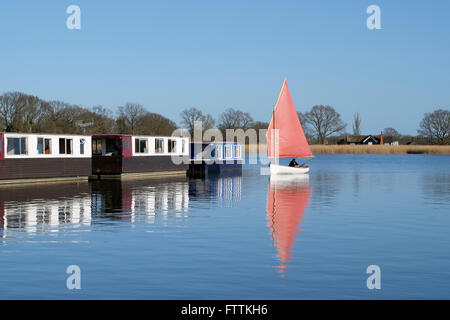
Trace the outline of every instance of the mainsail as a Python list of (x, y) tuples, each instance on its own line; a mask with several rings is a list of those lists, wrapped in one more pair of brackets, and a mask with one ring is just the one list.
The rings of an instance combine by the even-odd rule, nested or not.
[[(309, 146), (300, 122), (286, 82), (286, 80), (284, 80), (278, 99), (274, 108), (273, 114), (267, 132), (268, 154), (269, 158), (284, 158), (307, 157), (313, 157)], [(274, 135), (275, 131), (272, 129), (277, 129), (278, 134)], [(276, 144), (276, 136), (278, 136), (278, 144)]]

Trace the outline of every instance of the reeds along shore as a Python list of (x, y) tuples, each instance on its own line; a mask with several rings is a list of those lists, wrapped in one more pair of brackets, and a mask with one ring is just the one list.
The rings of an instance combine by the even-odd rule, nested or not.
[[(313, 154), (450, 154), (450, 146), (419, 145), (401, 145), (397, 146), (385, 145), (311, 145), (310, 147)], [(267, 144), (254, 145), (246, 145), (245, 148), (246, 153), (267, 153)]]

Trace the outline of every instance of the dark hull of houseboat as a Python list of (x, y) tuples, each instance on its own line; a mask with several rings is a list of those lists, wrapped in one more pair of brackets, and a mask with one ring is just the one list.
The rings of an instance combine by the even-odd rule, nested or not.
[(16, 159), (4, 159), (0, 161), (0, 184), (8, 182), (34, 182), (35, 180), (52, 179), (58, 180), (76, 178), (87, 178), (91, 173), (91, 158), (38, 158)]
[(27, 202), (37, 200), (45, 202), (54, 201), (60, 199), (71, 199), (82, 194), (89, 194), (91, 190), (90, 184), (87, 182), (70, 182), (49, 184), (39, 188), (33, 185), (21, 185), (10, 187), (0, 189), (0, 208), (6, 202)]
[(171, 156), (151, 156), (129, 157), (129, 158), (118, 156), (92, 156), (92, 174), (97, 176), (106, 175), (119, 175), (153, 173), (185, 172), (189, 169), (187, 164), (175, 164), (172, 160)]
[(232, 160), (234, 161), (229, 161), (221, 163), (206, 164), (205, 162), (200, 163), (202, 164), (197, 164), (193, 162), (189, 165), (189, 169), (188, 174), (191, 177), (195, 177), (209, 175), (213, 174), (234, 173), (238, 173), (242, 172), (242, 162), (238, 160)]

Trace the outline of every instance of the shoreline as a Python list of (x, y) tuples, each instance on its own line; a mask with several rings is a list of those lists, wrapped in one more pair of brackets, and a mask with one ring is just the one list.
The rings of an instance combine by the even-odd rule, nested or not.
[[(446, 145), (442, 146), (438, 145), (400, 145), (396, 146), (388, 145), (309, 145), (313, 154), (450, 154), (450, 145)], [(267, 145), (265, 144), (256, 145), (257, 144), (245, 145), (245, 154), (263, 153), (267, 153)]]

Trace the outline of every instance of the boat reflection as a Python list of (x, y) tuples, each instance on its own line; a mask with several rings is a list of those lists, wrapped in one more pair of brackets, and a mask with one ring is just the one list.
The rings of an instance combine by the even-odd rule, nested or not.
[(267, 215), (268, 225), (272, 237), (273, 245), (277, 251), (276, 258), (279, 264), (273, 268), (278, 268), (281, 275), (283, 276), (289, 266), (288, 264), (292, 253), (294, 244), (296, 240), (296, 234), (300, 229), (301, 222), (310, 198), (311, 190), (309, 179), (309, 175), (285, 176), (271, 176), (268, 189), (267, 204)]
[(207, 203), (210, 207), (216, 205), (220, 207), (232, 207), (233, 203), (241, 200), (242, 194), (242, 173), (238, 172), (232, 172), (215, 175), (210, 173), (207, 178), (197, 179), (191, 179), (189, 182), (189, 192), (191, 196), (191, 199), (194, 204), (202, 204)]
[(155, 215), (159, 214), (163, 215), (172, 214), (178, 217), (187, 217), (187, 213), (189, 204), (189, 187), (188, 180), (184, 177), (171, 177), (163, 180), (157, 179), (153, 179), (121, 181), (95, 181), (91, 183), (92, 191), (92, 207), (94, 215), (104, 218), (115, 220), (134, 222), (154, 223), (155, 219)]
[(203, 179), (196, 179), (190, 180), (185, 177), (168, 177), (164, 179), (151, 179), (116, 181), (98, 181), (78, 183), (71, 183), (36, 185), (4, 188), (0, 190), (0, 237), (12, 237), (14, 232), (25, 232), (29, 233), (65, 231), (106, 222), (121, 222), (155, 224), (155, 218), (163, 222), (171, 217), (187, 219), (190, 206), (197, 203), (206, 203), (210, 206), (231, 206), (231, 202), (241, 200), (242, 176), (238, 175), (219, 175)]
[(59, 225), (68, 224), (72, 224), (74, 228), (90, 225), (92, 220), (91, 207), (91, 198), (89, 194), (89, 184), (85, 182), (83, 183), (69, 183), (34, 186), (24, 186), (4, 188), (0, 191), (0, 237), (7, 237), (9, 232), (22, 231), (33, 233), (40, 231), (53, 232), (59, 232)]

